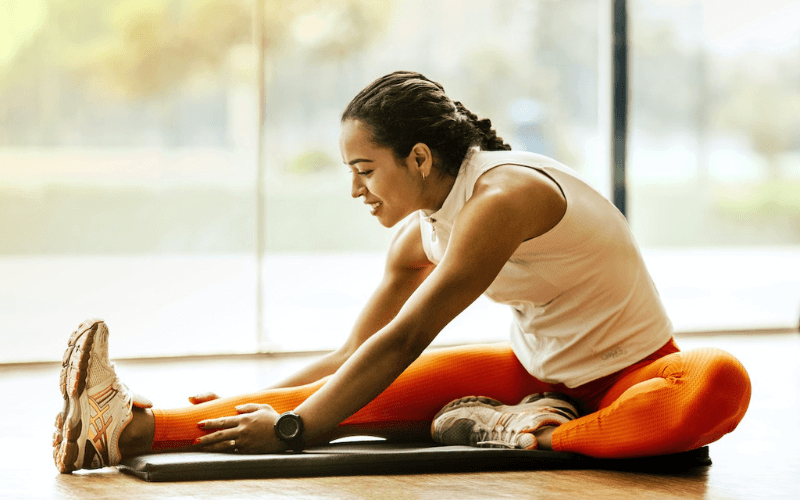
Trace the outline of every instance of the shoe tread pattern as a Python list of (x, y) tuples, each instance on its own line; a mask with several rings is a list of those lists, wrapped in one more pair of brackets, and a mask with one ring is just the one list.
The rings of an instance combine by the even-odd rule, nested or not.
[(453, 401), (444, 406), (435, 416), (433, 420), (435, 421), (442, 414), (456, 407), (466, 406), (464, 407), (473, 406), (485, 405), (494, 406), (505, 406), (501, 402), (491, 398), (483, 396), (468, 396)]
[(78, 404), (78, 399), (85, 389), (90, 355), (95, 336), (101, 320), (83, 322), (71, 335), (62, 360), (62, 367), (60, 375), (60, 388), (64, 401), (63, 411), (56, 416), (53, 444), (54, 448), (53, 455), (57, 469), (62, 473), (70, 473), (78, 469), (75, 464), (78, 457), (80, 447), (77, 441), (82, 431), (82, 423), (79, 419), (74, 425), (69, 420), (69, 413), (72, 405)]

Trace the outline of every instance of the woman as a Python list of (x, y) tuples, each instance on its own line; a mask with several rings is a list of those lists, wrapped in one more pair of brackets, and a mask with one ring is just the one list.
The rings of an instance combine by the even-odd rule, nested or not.
[[(549, 449), (576, 452), (597, 457), (628, 457), (679, 452), (709, 444), (735, 428), (749, 404), (750, 384), (744, 368), (733, 356), (713, 348), (680, 352), (672, 337), (672, 328), (623, 216), (567, 167), (537, 154), (511, 152), (486, 119), (482, 120), (446, 95), (442, 86), (415, 72), (394, 72), (375, 81), (355, 97), (342, 115), (341, 154), (352, 175), (352, 197), (361, 198), (384, 227), (400, 226), (388, 252), (384, 278), (360, 314), (346, 344), (277, 386), (259, 393), (230, 398), (200, 398), (195, 406), (174, 410), (156, 410), (120, 383), (107, 357), (107, 328), (101, 320), (86, 321), (71, 337), (60, 380), (66, 408), (57, 418), (53, 457), (62, 472), (117, 464), (121, 458), (158, 450), (196, 450), (261, 453), (301, 450), (305, 445), (355, 433), (414, 440), (431, 435), (438, 443)], [(511, 306), (514, 314), (510, 343), (424, 351), (439, 332), (481, 294)]]

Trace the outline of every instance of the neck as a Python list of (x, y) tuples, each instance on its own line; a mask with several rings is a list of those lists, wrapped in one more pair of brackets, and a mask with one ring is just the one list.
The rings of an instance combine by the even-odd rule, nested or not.
[(434, 211), (438, 211), (442, 206), (452, 189), (456, 180), (455, 176), (444, 174), (441, 175), (435, 174), (423, 181), (423, 209)]

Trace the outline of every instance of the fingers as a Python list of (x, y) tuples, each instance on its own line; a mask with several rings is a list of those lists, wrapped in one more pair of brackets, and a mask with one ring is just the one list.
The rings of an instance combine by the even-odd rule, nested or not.
[(132, 398), (132, 402), (133, 406), (138, 408), (145, 409), (152, 408), (153, 404), (149, 399), (139, 394), (133, 392)]
[[(237, 407), (238, 415), (205, 420), (198, 423), (199, 428), (209, 433), (195, 440), (193, 444), (199, 446), (202, 451), (221, 452), (256, 453), (265, 453), (285, 451), (285, 444), (278, 440), (274, 432), (274, 424), (278, 417), (278, 413), (269, 405), (259, 404), (246, 404)], [(235, 445), (230, 442), (235, 440)]]
[(236, 406), (236, 409), (239, 414), (251, 413), (260, 410), (269, 410), (273, 412), (275, 411), (271, 406), (267, 404), (248, 403), (242, 405)]
[(235, 451), (236, 446), (235, 442), (239, 433), (237, 427), (241, 418), (237, 416), (231, 416), (205, 420), (197, 424), (200, 429), (207, 431), (217, 430), (196, 439), (192, 444), (200, 446), (203, 451), (213, 451), (211, 452), (224, 451), (231, 452)]
[(197, 424), (199, 428), (204, 430), (221, 429), (226, 429), (233, 428), (237, 426), (240, 420), (239, 416), (231, 416), (205, 420), (201, 421)]
[(215, 452), (234, 452), (239, 451), (237, 448), (237, 441), (234, 436), (232, 431), (228, 430), (220, 431), (204, 436), (195, 440), (194, 444), (199, 446), (202, 451)]
[(220, 397), (213, 392), (207, 392), (203, 393), (193, 396), (189, 397), (188, 399), (191, 404), (198, 404), (218, 399)]

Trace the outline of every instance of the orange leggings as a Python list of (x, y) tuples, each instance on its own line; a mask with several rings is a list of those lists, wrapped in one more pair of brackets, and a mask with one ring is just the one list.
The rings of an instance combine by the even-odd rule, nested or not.
[[(386, 435), (391, 431), (427, 429), (437, 412), (450, 401), (469, 395), (487, 396), (508, 404), (515, 404), (529, 394), (541, 392), (561, 392), (577, 400), (587, 415), (558, 427), (552, 436), (553, 450), (575, 452), (596, 457), (631, 457), (673, 453), (693, 449), (715, 441), (735, 428), (747, 410), (751, 390), (749, 377), (740, 362), (731, 355), (718, 349), (705, 348), (681, 352), (672, 340), (655, 353), (621, 371), (575, 388), (541, 382), (529, 374), (519, 362), (508, 344), (476, 345), (434, 350), (424, 353), (384, 392), (340, 425), (340, 434), (363, 434)], [(186, 408), (171, 410), (154, 409), (155, 421), (154, 450), (186, 446), (204, 433), (195, 425), (201, 420), (236, 414), (235, 406), (249, 402), (269, 404), (279, 413), (293, 409), (322, 386), (326, 378), (315, 383), (295, 388), (276, 389), (235, 397), (224, 398)]]

